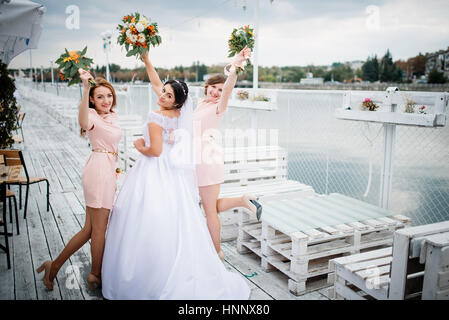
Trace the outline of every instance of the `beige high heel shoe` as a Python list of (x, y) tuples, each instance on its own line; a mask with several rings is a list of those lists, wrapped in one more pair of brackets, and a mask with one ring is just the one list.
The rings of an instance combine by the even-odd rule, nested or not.
[(36, 269), (37, 273), (41, 274), (40, 273), (45, 270), (44, 276), (42, 280), (44, 284), (49, 291), (52, 291), (53, 289), (53, 285), (54, 285), (53, 281), (50, 281), (49, 276), (51, 268), (52, 262), (54, 261), (50, 260), (47, 260), (49, 261), (45, 261), (40, 267)]
[(262, 205), (257, 201), (255, 200), (257, 199), (254, 195), (250, 194), (246, 194), (242, 196), (242, 198), (244, 202), (247, 206), (249, 210), (255, 214), (259, 222), (262, 212)]
[(87, 280), (88, 286), (90, 291), (94, 291), (95, 289), (95, 285), (96, 283), (98, 287), (101, 287), (101, 281), (98, 277), (91, 273), (90, 272), (87, 278)]

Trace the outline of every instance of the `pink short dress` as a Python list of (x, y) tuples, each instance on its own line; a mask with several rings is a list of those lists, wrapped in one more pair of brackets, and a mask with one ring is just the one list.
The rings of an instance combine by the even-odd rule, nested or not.
[(217, 114), (218, 102), (208, 102), (203, 99), (199, 101), (198, 105), (194, 111), (193, 120), (194, 118), (194, 127), (195, 141), (200, 141), (200, 143), (197, 142), (195, 146), (197, 148), (195, 152), (196, 156), (196, 170), (198, 186), (206, 186), (220, 184), (224, 182), (224, 159), (223, 150), (217, 138), (221, 135), (218, 129), (226, 111)]
[[(116, 172), (117, 162), (117, 156), (111, 153), (99, 152), (92, 152), (84, 167), (82, 175), (82, 182), (86, 206), (94, 208), (101, 208), (112, 209), (116, 190), (116, 184), (117, 176)], [(91, 127), (87, 132), (92, 150), (106, 151), (111, 152), (117, 152), (122, 133), (118, 123), (117, 113), (112, 113), (99, 115), (95, 109), (89, 108), (89, 124)]]

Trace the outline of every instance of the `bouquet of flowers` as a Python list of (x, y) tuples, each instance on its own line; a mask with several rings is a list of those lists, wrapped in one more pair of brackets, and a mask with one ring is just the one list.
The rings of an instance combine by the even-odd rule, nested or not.
[(138, 13), (133, 14), (135, 15), (127, 15), (122, 18), (123, 25), (119, 24), (117, 28), (120, 32), (120, 35), (118, 36), (117, 43), (123, 46), (124, 45), (127, 52), (126, 56), (138, 55), (139, 56), (146, 53), (149, 49), (150, 44), (154, 47), (160, 45), (162, 41), (160, 36), (156, 22), (150, 23), (149, 19)]
[[(59, 76), (61, 80), (69, 80), (68, 86), (71, 86), (73, 84), (80, 83), (81, 81), (78, 71), (79, 67), (83, 69), (88, 70), (94, 59), (88, 58), (85, 55), (87, 50), (87, 46), (81, 51), (69, 51), (65, 48), (65, 53), (61, 54), (61, 56), (54, 62), (59, 65)], [(89, 79), (89, 83), (92, 87), (97, 83), (92, 79)]]
[[(232, 57), (237, 54), (247, 46), (252, 51), (253, 47), (254, 49), (255, 42), (253, 30), (248, 26), (241, 27), (237, 29), (235, 27), (233, 30), (230, 38), (228, 41), (229, 49), (229, 53), (228, 57)], [(237, 70), (237, 74), (242, 73), (244, 69), (240, 66)], [(246, 59), (247, 65), (251, 64), (249, 59)]]
[(367, 98), (362, 102), (362, 108), (364, 109), (368, 109), (370, 111), (375, 111), (375, 110), (380, 107), (374, 103), (371, 99)]

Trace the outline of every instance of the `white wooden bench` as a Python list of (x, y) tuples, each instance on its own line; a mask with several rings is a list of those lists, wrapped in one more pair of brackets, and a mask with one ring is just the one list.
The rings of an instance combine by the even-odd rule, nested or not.
[(422, 298), (424, 300), (449, 300), (449, 232), (445, 232), (427, 237), (425, 242), (421, 251), (420, 262), (425, 264), (424, 279), (423, 283)]
[[(306, 196), (314, 194), (313, 188), (293, 180), (287, 180), (287, 155), (286, 150), (278, 146), (261, 146), (257, 147), (229, 148), (224, 148), (224, 182), (221, 186), (219, 198), (238, 197), (250, 192), (261, 199), (277, 198), (295, 195), (296, 196)], [(221, 237), (222, 241), (228, 241), (235, 240), (238, 235), (238, 228), (239, 220), (247, 222), (253, 219), (253, 214), (243, 208), (237, 208), (234, 210), (229, 210), (219, 214), (221, 225)], [(136, 151), (133, 145), (133, 141), (142, 135), (142, 127), (135, 127), (133, 128), (123, 128), (124, 134), (119, 148), (121, 160), (123, 161), (126, 168), (132, 167), (137, 158), (140, 154)]]
[[(449, 221), (438, 223), (406, 228), (395, 231), (393, 238), (393, 246), (385, 249), (371, 251), (359, 254), (329, 260), (329, 268), (333, 273), (329, 274), (328, 282), (334, 285), (329, 291), (329, 297), (333, 299), (351, 299), (364, 300), (368, 299), (387, 300), (400, 300), (419, 299), (423, 294), (423, 283), (426, 277), (425, 270), (433, 267), (437, 268), (441, 265), (435, 265), (434, 258), (429, 256), (429, 260), (424, 259), (430, 253), (424, 248), (428, 238), (432, 240), (428, 243), (432, 243), (437, 235), (449, 232)], [(435, 274), (429, 275), (428, 285), (434, 289)], [(441, 292), (441, 297), (448, 293), (444, 288)], [(444, 272), (448, 270), (443, 269), (443, 279), (447, 276)]]
[[(314, 194), (313, 188), (294, 180), (288, 180), (287, 175), (287, 152), (284, 148), (277, 146), (260, 146), (256, 147), (224, 148), (224, 182), (220, 188), (219, 198), (224, 198), (239, 197), (246, 193), (254, 194), (259, 200), (273, 197), (278, 198), (294, 194), (297, 196), (306, 196)], [(254, 220), (254, 215), (246, 209), (242, 208), (234, 209), (219, 213), (221, 224), (221, 238), (222, 242), (234, 240), (238, 237), (239, 220), (243, 223)]]
[[(328, 261), (335, 257), (359, 252), (367, 249), (391, 245), (394, 231), (410, 224), (410, 219), (406, 217), (364, 202), (338, 194), (316, 195), (305, 197), (292, 196), (281, 199), (272, 199), (260, 202), (264, 207), (261, 223), (250, 222), (240, 226), (237, 244), (237, 249), (240, 253), (251, 252), (260, 256), (262, 266), (266, 271), (275, 270), (282, 272), (289, 277), (288, 288), (291, 293), (299, 295), (318, 288), (328, 286), (325, 276), (331, 271), (328, 266)], [(314, 279), (319, 279), (321, 284), (317, 286)]]

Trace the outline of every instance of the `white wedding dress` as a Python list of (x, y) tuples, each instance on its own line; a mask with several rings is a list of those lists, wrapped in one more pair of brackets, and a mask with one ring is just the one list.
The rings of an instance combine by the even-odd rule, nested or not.
[(175, 166), (169, 152), (174, 145), (169, 143), (169, 133), (178, 127), (178, 118), (171, 118), (151, 111), (143, 128), (146, 146), (150, 144), (147, 123), (154, 122), (163, 127), (163, 151), (159, 157), (140, 156), (128, 174), (121, 188), (110, 216), (107, 232), (102, 268), (102, 295), (107, 299), (248, 299), (250, 290), (243, 276), (227, 271), (217, 254), (207, 227), (206, 221), (197, 202), (198, 196), (190, 183), (189, 174), (185, 169)]

